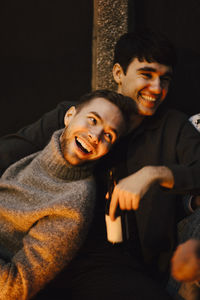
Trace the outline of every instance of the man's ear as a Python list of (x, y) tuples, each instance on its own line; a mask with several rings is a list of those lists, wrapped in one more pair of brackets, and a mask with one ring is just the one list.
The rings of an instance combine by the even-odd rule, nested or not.
[(122, 80), (122, 77), (124, 74), (123, 70), (120, 64), (119, 63), (115, 63), (117, 64), (114, 64), (113, 69), (113, 77), (115, 81), (118, 85), (120, 85)]
[(71, 120), (72, 120), (76, 113), (76, 109), (75, 106), (71, 106), (67, 111), (64, 118), (64, 122), (65, 126), (68, 126)]

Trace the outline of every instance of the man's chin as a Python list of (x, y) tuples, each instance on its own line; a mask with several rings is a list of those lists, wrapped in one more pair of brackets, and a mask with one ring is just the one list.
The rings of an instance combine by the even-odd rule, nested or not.
[(153, 116), (156, 111), (157, 107), (155, 108), (148, 108), (141, 106), (139, 107), (138, 108), (138, 113), (139, 115), (148, 116)]
[(158, 100), (155, 102), (150, 102), (143, 100), (140, 96), (140, 99), (139, 97), (136, 103), (137, 105), (138, 113), (139, 115), (148, 116), (153, 116), (160, 104), (160, 101)]

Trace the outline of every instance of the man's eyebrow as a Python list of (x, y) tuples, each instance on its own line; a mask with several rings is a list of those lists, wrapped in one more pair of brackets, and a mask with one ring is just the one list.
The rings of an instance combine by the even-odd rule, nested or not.
[[(90, 113), (95, 115), (102, 123), (103, 121), (103, 120), (99, 114), (97, 112), (91, 111)], [(110, 127), (110, 128), (116, 135), (117, 136), (118, 136), (118, 132), (117, 131), (115, 128)]]
[(142, 67), (136, 70), (139, 71), (145, 71), (152, 72), (156, 72), (156, 69), (151, 67)]
[[(146, 67), (148, 66), (137, 69), (137, 71), (138, 71), (141, 72), (139, 71), (153, 72), (157, 72), (157, 70), (156, 69), (152, 67)], [(172, 78), (173, 77), (173, 73), (170, 71), (167, 72), (162, 75), (164, 76), (168, 76)]]
[(101, 121), (102, 121), (102, 119), (100, 115), (96, 112), (94, 111), (89, 112), (94, 115)]

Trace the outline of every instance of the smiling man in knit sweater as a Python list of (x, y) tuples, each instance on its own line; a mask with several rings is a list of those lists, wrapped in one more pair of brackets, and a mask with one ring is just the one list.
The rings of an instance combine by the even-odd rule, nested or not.
[(89, 224), (92, 219), (95, 195), (95, 183), (92, 174), (95, 161), (107, 153), (118, 138), (125, 130), (129, 124), (127, 119), (133, 106), (132, 102), (129, 98), (113, 92), (105, 91), (96, 91), (86, 96), (77, 108), (71, 107), (64, 116), (65, 129), (58, 130), (54, 133), (50, 142), (43, 151), (31, 155), (20, 160), (6, 170), (0, 181), (0, 300), (29, 299), (36, 293), (71, 261), (84, 240)]

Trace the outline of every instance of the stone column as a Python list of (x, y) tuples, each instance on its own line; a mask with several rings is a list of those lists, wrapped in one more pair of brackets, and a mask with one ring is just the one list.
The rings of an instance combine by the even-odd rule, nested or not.
[(112, 72), (113, 52), (115, 44), (119, 37), (128, 30), (128, 0), (94, 0), (94, 10), (93, 33), (93, 50), (92, 73), (92, 89), (100, 89), (104, 88), (111, 89), (116, 89), (116, 85), (112, 77)]

